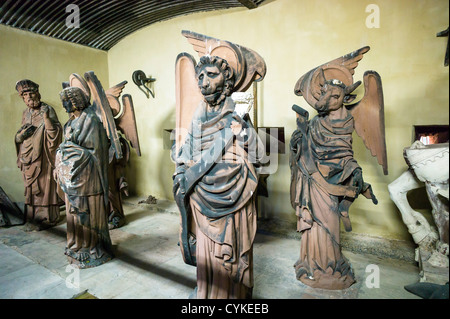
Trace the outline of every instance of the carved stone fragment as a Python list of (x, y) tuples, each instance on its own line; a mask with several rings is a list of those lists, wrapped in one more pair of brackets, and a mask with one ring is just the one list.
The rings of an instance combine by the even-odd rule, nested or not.
[[(404, 158), (410, 168), (388, 186), (391, 198), (397, 206), (401, 214), (402, 219), (416, 244), (416, 260), (419, 264), (421, 277), (419, 281), (444, 285), (449, 279), (449, 208), (448, 204), (449, 194), (449, 143), (444, 143), (425, 145), (421, 141), (416, 141), (409, 147), (404, 149)], [(419, 212), (414, 210), (410, 205), (407, 196), (408, 191), (425, 186), (427, 196), (432, 208), (432, 214), (434, 225), (429, 223), (425, 217)]]

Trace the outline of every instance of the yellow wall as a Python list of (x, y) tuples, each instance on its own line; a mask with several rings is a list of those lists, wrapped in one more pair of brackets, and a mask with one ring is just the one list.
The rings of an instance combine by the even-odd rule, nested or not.
[(100, 80), (106, 85), (108, 84), (107, 52), (102, 51), (46, 37), (0, 25), (0, 133), (1, 139), (0, 146), (0, 185), (13, 201), (23, 201), (23, 183), (21, 173), (16, 164), (14, 137), (21, 124), (22, 113), (26, 106), (15, 90), (16, 81), (26, 78), (32, 80), (40, 85), (41, 100), (54, 107), (62, 125), (67, 121), (67, 115), (61, 105), (59, 93), (62, 89), (61, 83), (68, 80), (71, 73), (77, 73), (82, 75), (87, 71), (94, 70)]
[[(253, 10), (235, 9), (188, 15), (152, 25), (125, 38), (108, 52), (110, 84), (126, 80), (130, 81), (125, 91), (132, 94), (136, 110), (142, 157), (133, 154), (129, 176), (134, 191), (143, 196), (153, 195), (159, 198), (172, 198), (171, 190), (174, 167), (167, 150), (163, 150), (163, 129), (175, 127), (175, 92), (174, 67), (176, 56), (181, 52), (188, 52), (198, 60), (198, 56), (180, 32), (185, 29), (243, 45), (256, 51), (265, 59), (268, 69), (265, 79), (259, 85), (259, 126), (284, 126), (288, 144), (290, 136), (295, 128), (295, 116), (290, 106), (298, 104), (316, 114), (303, 99), (294, 95), (293, 89), (298, 77), (316, 66), (366, 45), (372, 47), (356, 69), (355, 80), (362, 80), (363, 71), (374, 69), (382, 76), (385, 101), (386, 133), (389, 168), (389, 176), (383, 176), (381, 168), (356, 135), (354, 141), (355, 156), (362, 167), (366, 181), (372, 184), (379, 201), (377, 207), (361, 197), (356, 200), (350, 211), (354, 232), (397, 239), (411, 239), (390, 196), (386, 187), (407, 168), (401, 150), (411, 144), (412, 126), (416, 124), (448, 124), (449, 85), (448, 70), (443, 64), (447, 38), (437, 38), (436, 33), (448, 27), (448, 1), (444, 0), (383, 0), (375, 1), (333, 0), (312, 1), (308, 0), (277, 0), (268, 2)], [(269, 178), (270, 200), (262, 200), (266, 216), (296, 220), (289, 202), (290, 171), (287, 154), (279, 157), (280, 165), (277, 173)], [(131, 75), (137, 68), (157, 79), (154, 85), (156, 97), (148, 99), (132, 82)], [(367, 4), (376, 3), (380, 9), (380, 28), (366, 28), (366, 19), (370, 13), (365, 11)]]
[[(126, 80), (130, 82), (123, 91), (132, 95), (135, 106), (142, 156), (138, 158), (134, 150), (127, 174), (132, 192), (138, 195), (172, 199), (172, 174), (174, 170), (169, 151), (163, 149), (163, 129), (175, 127), (175, 59), (180, 52), (187, 52), (198, 58), (192, 47), (181, 34), (181, 30), (188, 30), (237, 43), (253, 49), (265, 59), (268, 69), (266, 77), (258, 86), (258, 126), (284, 126), (288, 145), (290, 136), (295, 128), (295, 115), (290, 106), (297, 104), (316, 114), (303, 99), (294, 95), (293, 89), (298, 77), (316, 66), (366, 45), (371, 46), (356, 70), (355, 80), (362, 80), (363, 71), (374, 69), (382, 76), (385, 102), (386, 133), (389, 168), (389, 176), (384, 176), (380, 167), (356, 135), (354, 141), (355, 156), (363, 169), (365, 180), (372, 184), (379, 201), (377, 206), (362, 198), (357, 198), (350, 211), (354, 233), (398, 239), (411, 240), (397, 209), (389, 197), (387, 186), (407, 168), (402, 155), (403, 148), (411, 144), (412, 126), (420, 124), (449, 124), (449, 86), (448, 67), (442, 66), (448, 38), (437, 38), (436, 33), (449, 27), (448, 0), (320, 0), (276, 0), (267, 2), (256, 9), (249, 10), (241, 8), (193, 14), (154, 24), (129, 35), (106, 53), (8, 28), (0, 25), (0, 117), (15, 119), (10, 122), (0, 121), (2, 144), (0, 151), (0, 185), (15, 195), (15, 201), (22, 191), (21, 179), (15, 163), (13, 138), (24, 106), (14, 90), (15, 81), (26, 76), (41, 84), (43, 100), (59, 106), (58, 95), (60, 84), (72, 72), (82, 73), (88, 70), (95, 70), (105, 87)], [(287, 153), (279, 157), (279, 167), (277, 173), (269, 178), (269, 200), (261, 200), (265, 216), (294, 221), (295, 217), (289, 202), (290, 172)], [(131, 80), (132, 72), (139, 69), (157, 79), (154, 85), (156, 97), (147, 99)], [(367, 28), (365, 23), (369, 13), (364, 10), (372, 2), (380, 7), (380, 28)], [(65, 122), (65, 114), (59, 111), (60, 119)]]

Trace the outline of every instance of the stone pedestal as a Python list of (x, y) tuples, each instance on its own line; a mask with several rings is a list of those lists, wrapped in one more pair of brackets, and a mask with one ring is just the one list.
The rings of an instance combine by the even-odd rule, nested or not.
[(416, 248), (416, 259), (419, 264), (420, 274), (420, 282), (424, 282), (433, 283), (437, 284), (442, 285), (449, 282), (449, 272), (448, 257), (436, 251), (431, 252), (420, 248)]

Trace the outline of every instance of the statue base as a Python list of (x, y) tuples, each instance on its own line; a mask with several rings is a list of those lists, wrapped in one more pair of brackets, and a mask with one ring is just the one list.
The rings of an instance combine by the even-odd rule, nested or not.
[[(307, 285), (313, 288), (316, 288), (332, 290), (341, 290), (346, 289), (356, 282), (352, 272), (347, 273), (346, 275), (342, 275), (339, 271), (334, 271), (330, 267), (324, 272), (317, 269), (314, 272), (312, 276), (305, 273), (297, 277), (298, 280)], [(295, 272), (297, 273), (298, 268)]]
[(79, 252), (75, 252), (66, 249), (65, 253), (68, 257), (69, 264), (73, 265), (78, 268), (81, 269), (91, 268), (99, 266), (113, 259), (113, 257), (106, 253), (105, 253), (100, 257), (95, 257), (91, 255), (88, 253), (84, 253), (83, 257), (81, 257)]
[(419, 247), (416, 251), (416, 259), (419, 264), (420, 274), (420, 282), (425, 282), (438, 284), (442, 285), (449, 282), (449, 275), (448, 256), (443, 255), (436, 251), (432, 252), (422, 249)]

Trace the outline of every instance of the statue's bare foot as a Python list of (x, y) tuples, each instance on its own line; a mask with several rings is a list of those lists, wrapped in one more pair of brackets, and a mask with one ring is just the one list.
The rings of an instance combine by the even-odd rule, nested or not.
[(77, 255), (76, 259), (81, 262), (83, 262), (89, 259), (90, 257), (90, 256), (89, 252), (86, 250), (83, 249), (81, 250), (77, 253)]

